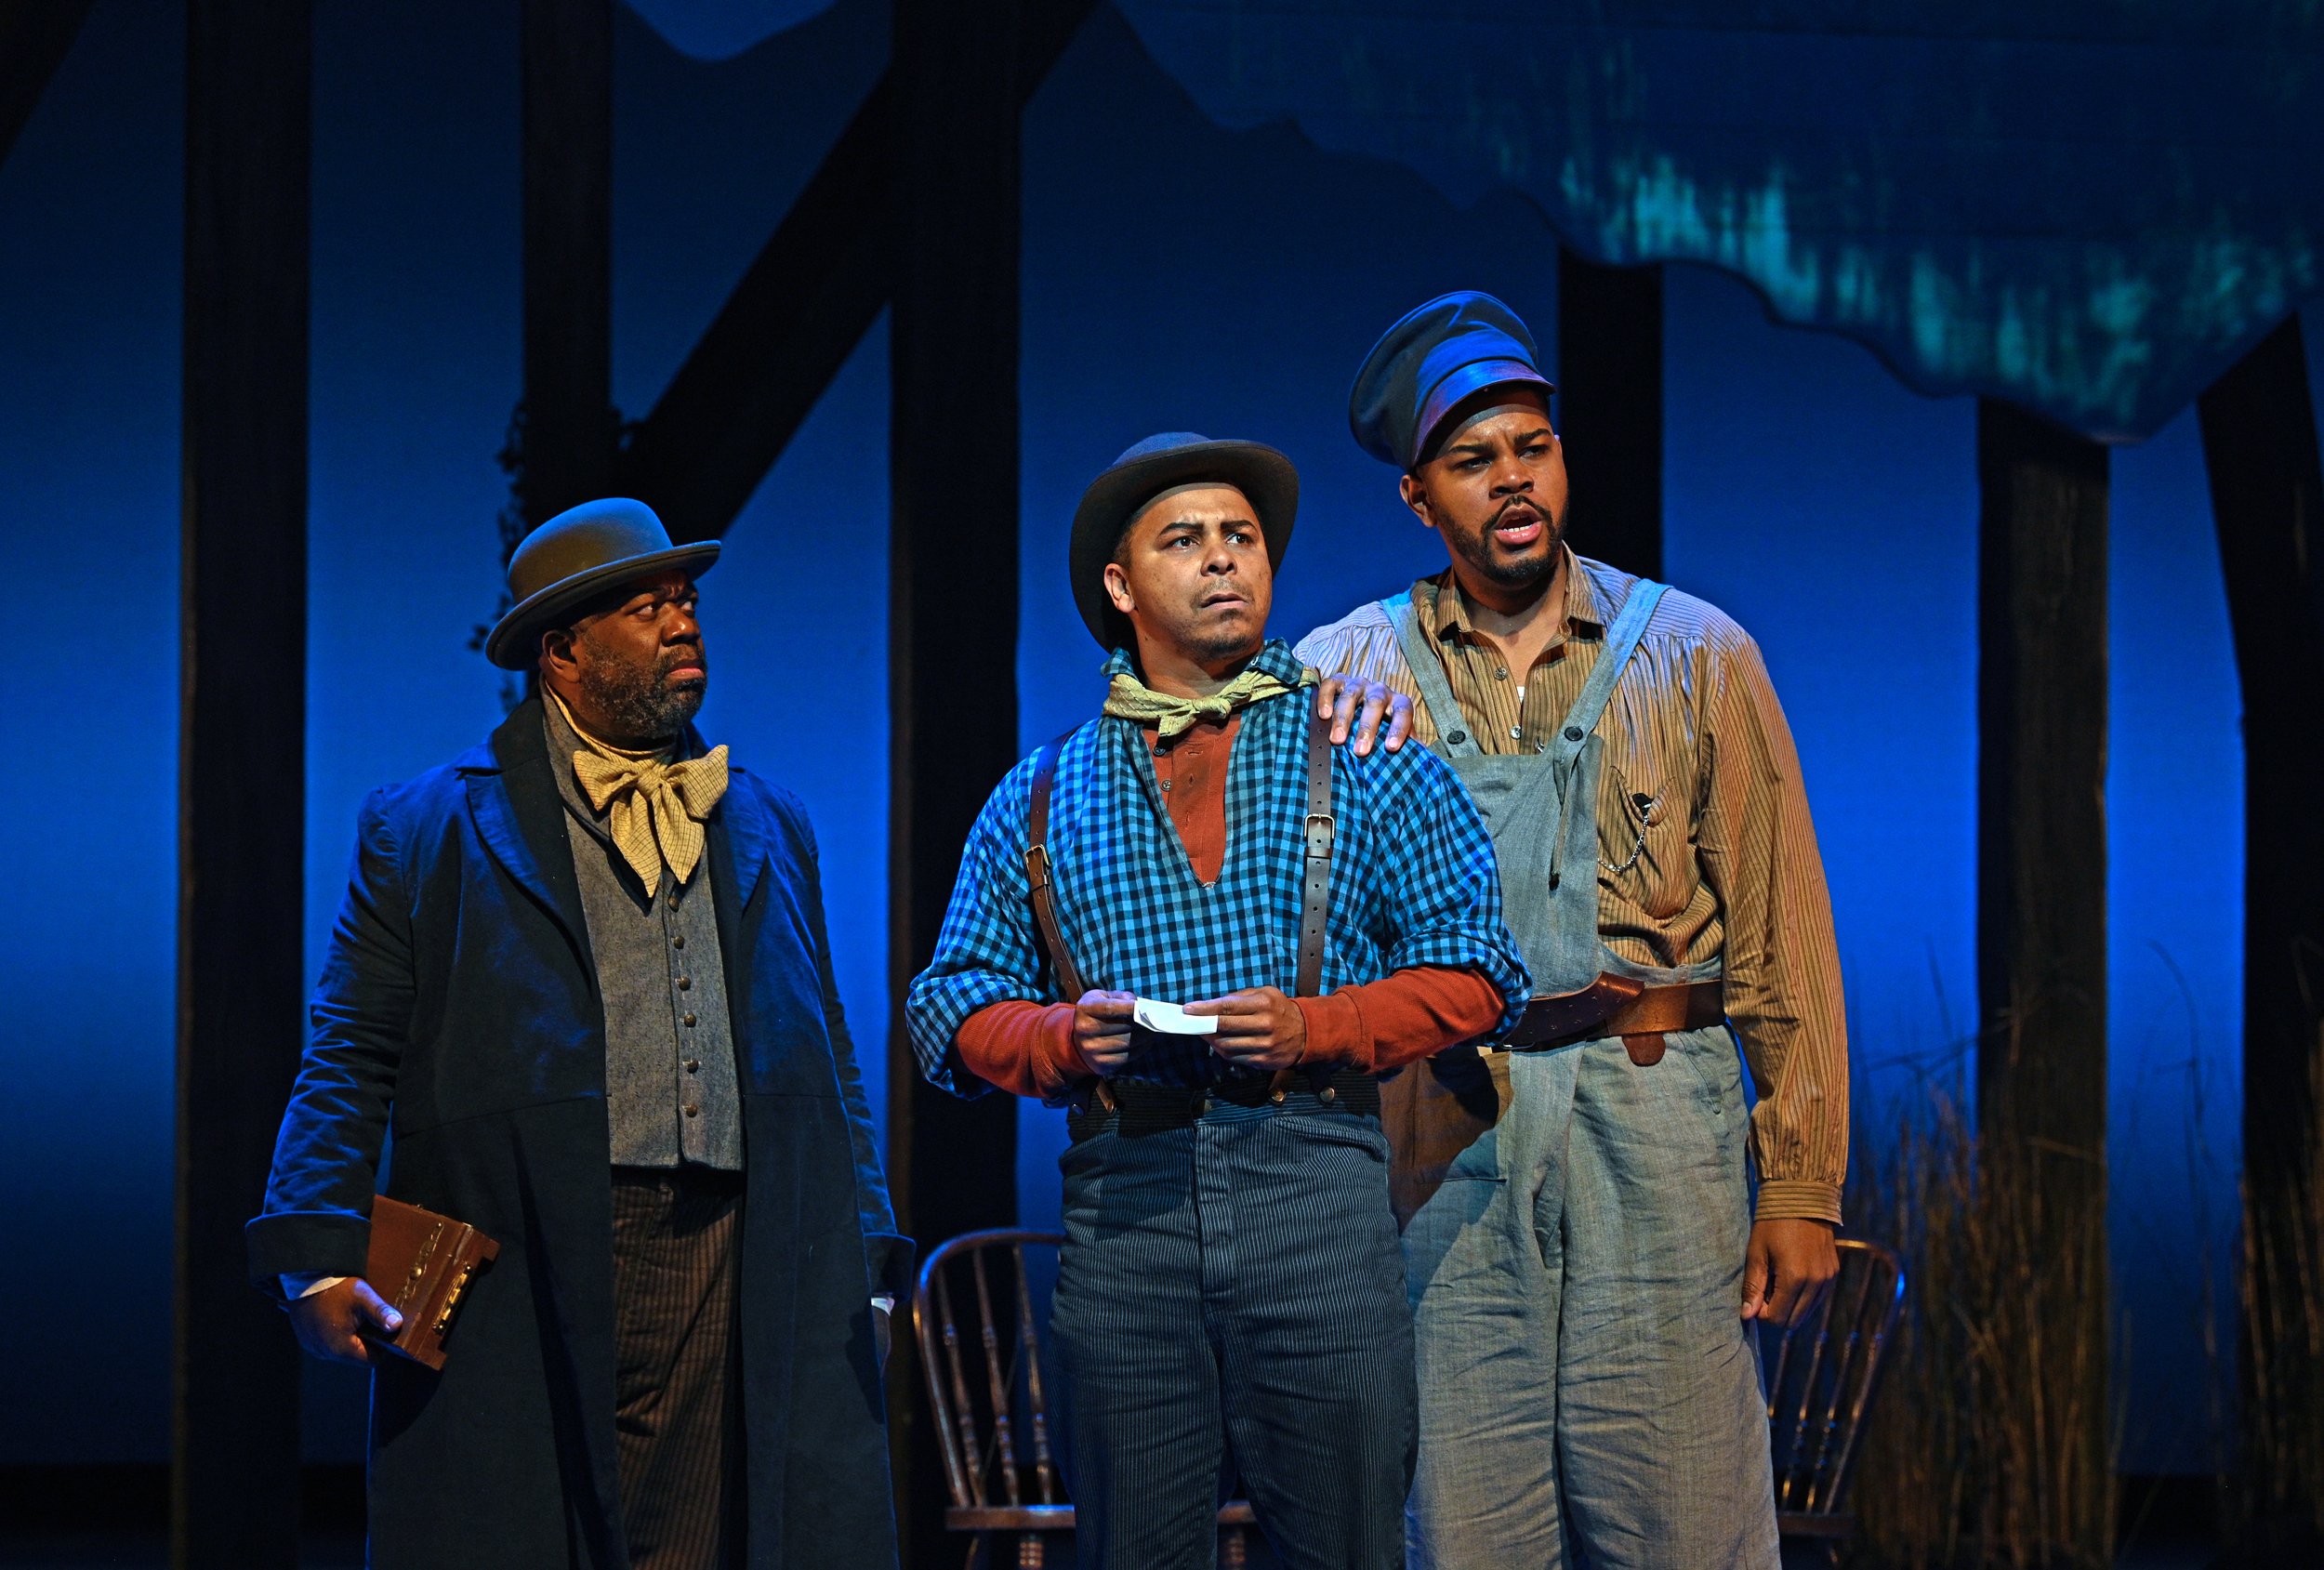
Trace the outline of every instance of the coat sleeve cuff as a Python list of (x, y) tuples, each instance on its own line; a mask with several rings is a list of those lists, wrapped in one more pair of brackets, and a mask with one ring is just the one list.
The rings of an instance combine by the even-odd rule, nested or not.
[(913, 1239), (897, 1234), (874, 1233), (865, 1234), (865, 1243), (869, 1278), (869, 1294), (874, 1297), (888, 1296), (899, 1303), (910, 1303), (915, 1286), (916, 1245)]
[(1767, 1180), (1760, 1182), (1754, 1218), (1759, 1220), (1814, 1220), (1838, 1225), (1842, 1222), (1841, 1187), (1837, 1184), (1807, 1180)]
[(265, 1294), (279, 1300), (284, 1296), (281, 1277), (287, 1275), (324, 1276), (362, 1276), (365, 1269), (369, 1237), (369, 1219), (350, 1211), (277, 1212), (254, 1219), (244, 1227), (247, 1264), (253, 1286)]

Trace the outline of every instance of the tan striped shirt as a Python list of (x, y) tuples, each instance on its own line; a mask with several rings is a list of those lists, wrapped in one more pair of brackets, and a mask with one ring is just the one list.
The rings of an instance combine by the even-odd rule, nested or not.
[[(1735, 622), (1708, 603), (1674, 590), (1662, 599), (1597, 728), (1606, 744), (1599, 797), (1601, 931), (1605, 943), (1628, 960), (1667, 968), (1722, 958), (1727, 1007), (1759, 1093), (1751, 1138), (1761, 1174), (1758, 1216), (1838, 1220), (1848, 1140), (1848, 1079), (1842, 996), (1830, 905), (1793, 742), (1757, 646)], [(1432, 633), (1463, 717), (1486, 753), (1533, 753), (1554, 732), (1596, 663), (1604, 635), (1637, 578), (1565, 550), (1565, 625), (1530, 672), (1510, 670), (1494, 640), (1475, 629), (1449, 572), (1412, 586), (1423, 630)], [(1437, 740), (1386, 614), (1376, 601), (1301, 640), (1298, 656), (1325, 673), (1356, 673), (1413, 697), (1418, 739)]]

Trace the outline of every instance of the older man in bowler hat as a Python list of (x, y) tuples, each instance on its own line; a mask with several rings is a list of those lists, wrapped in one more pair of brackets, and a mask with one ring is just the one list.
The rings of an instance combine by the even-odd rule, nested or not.
[[(907, 1283), (909, 1245), (896, 1233), (832, 969), (814, 839), (800, 803), (693, 731), (708, 674), (694, 581), (717, 561), (716, 542), (675, 547), (648, 508), (619, 498), (576, 507), (532, 533), (508, 567), (513, 605), (486, 640), (495, 665), (539, 672), (539, 691), (474, 750), (364, 802), (349, 890), (312, 1006), (313, 1033), (280, 1137), (263, 1213), (247, 1229), (255, 1280), (285, 1300), (300, 1340), (315, 1355), (373, 1365), (369, 1563), (377, 1570), (706, 1570), (808, 1563), (877, 1569), (896, 1563), (879, 1374), (887, 1309)], [(372, 1196), (391, 1127), (390, 1195), (474, 1224), (500, 1243), (498, 1260), (469, 1287), (441, 1373), (374, 1351), (364, 1336), (397, 1321), (363, 1273)]]
[[(1777, 1553), (1765, 1418), (1750, 1326), (1805, 1314), (1831, 1281), (1847, 1141), (1845, 1033), (1831, 915), (1794, 747), (1756, 645), (1705, 601), (1578, 556), (1564, 543), (1566, 480), (1530, 334), (1498, 298), (1462, 292), (1427, 302), (1388, 329), (1355, 378), (1350, 421), (1360, 446), (1401, 472), (1401, 497), (1447, 548), (1449, 569), (1309, 636), (1299, 648), (1311, 663), (1390, 685), (1415, 701), (1414, 734), (1458, 770), (1491, 826), (1512, 927), (1538, 993), (1502, 1049), (1443, 1053), (1391, 1088), (1386, 1114), (1416, 1325), (1421, 1435), (1411, 1511), (1413, 1563), (1472, 1570), (1578, 1563), (1629, 1570), (1775, 1566)], [(1760, 1091), (1747, 1122), (1736, 1036)], [(1758, 1168), (1755, 1215), (1746, 1156)]]
[(1388, 1198), (1376, 1075), (1426, 1053), (1502, 1029), (1527, 982), (1500, 923), (1489, 842), (1450, 772), (1419, 748), (1363, 755), (1333, 746), (1306, 670), (1263, 631), (1297, 498), (1296, 474), (1273, 448), (1174, 432), (1134, 445), (1088, 488), (1072, 527), (1070, 585), (1111, 682), (1102, 715), (1018, 767), (994, 793), (971, 832), (932, 963), (909, 990), (908, 1028), (926, 1075), (964, 1095), (997, 1087), (1066, 1107), (1072, 1143), (1063, 1159), (1066, 1234), (1052, 1316), (1080, 1563), (1116, 1570), (1193, 1570), (1212, 1565), (1221, 1476), (1238, 1471), (1279, 1562), (1297, 1570), (1383, 1570), (1402, 1563), (1401, 1516), (1412, 1454), (1411, 1339)]

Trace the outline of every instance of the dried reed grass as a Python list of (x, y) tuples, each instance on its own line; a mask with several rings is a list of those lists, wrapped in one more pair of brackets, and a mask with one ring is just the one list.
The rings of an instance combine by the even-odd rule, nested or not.
[[(2242, 1337), (2240, 1458), (2228, 1496), (2231, 1534), (2240, 1563), (2311, 1566), (2324, 1563), (2324, 1139), (2308, 1145), (2317, 1167), (2278, 1175), (2264, 1192), (2243, 1184), (2244, 1219), (2238, 1297)], [(2324, 1107), (2324, 1031), (2309, 1062), (2311, 1107)]]
[(2060, 1165), (2080, 1157), (2034, 1141), (1980, 1138), (1966, 1114), (1958, 1080), (1903, 1116), (1880, 1159), (1862, 1164), (1863, 1192), (1852, 1202), (1868, 1234), (1894, 1241), (1910, 1272), (1910, 1297), (1855, 1490), (1866, 1559), (1908, 1570), (2106, 1566), (2110, 1562), (2116, 1501), (2112, 1445), (2093, 1439), (2106, 1431), (2089, 1407), (2106, 1392), (2106, 1316), (2090, 1306), (2109, 1301), (2103, 1189), (2086, 1181), (2056, 1181)]

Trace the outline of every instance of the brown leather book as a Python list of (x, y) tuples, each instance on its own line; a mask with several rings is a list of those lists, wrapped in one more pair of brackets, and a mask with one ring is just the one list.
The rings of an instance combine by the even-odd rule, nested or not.
[(366, 1333), (373, 1344), (437, 1370), (442, 1368), (446, 1356), (444, 1342), (457, 1310), (475, 1274), (497, 1256), (499, 1245), (471, 1225), (380, 1194), (375, 1197), (364, 1279), (402, 1315), (402, 1326), (393, 1337)]

